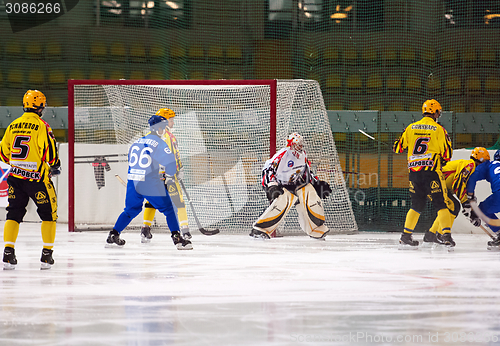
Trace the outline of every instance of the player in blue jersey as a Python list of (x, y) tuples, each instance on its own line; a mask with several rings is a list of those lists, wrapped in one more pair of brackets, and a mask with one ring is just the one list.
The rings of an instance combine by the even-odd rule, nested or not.
[[(481, 180), (485, 180), (490, 182), (492, 194), (479, 204), (480, 209), (489, 219), (498, 219), (495, 213), (500, 212), (500, 150), (497, 150), (493, 157), (494, 161), (487, 161), (483, 164), (479, 165), (469, 179), (466, 187), (469, 200), (476, 200), (475, 193), (476, 183)], [(492, 246), (496, 247), (500, 246), (500, 233), (495, 240), (488, 242), (488, 247)], [(490, 227), (496, 234), (500, 229), (500, 227), (490, 225)]]
[(180, 250), (189, 250), (193, 248), (191, 242), (181, 237), (179, 230), (180, 228), (172, 202), (159, 173), (160, 165), (164, 166), (164, 170), (167, 175), (173, 176), (177, 170), (175, 156), (162, 138), (168, 124), (168, 120), (162, 116), (154, 115), (149, 119), (150, 133), (134, 142), (129, 149), (128, 158), (129, 163), (127, 188), (125, 204), (125, 208), (118, 218), (113, 229), (107, 239), (107, 244), (121, 246), (125, 245), (125, 240), (120, 238), (120, 234), (141, 211), (145, 198), (156, 209), (165, 215), (174, 244)]

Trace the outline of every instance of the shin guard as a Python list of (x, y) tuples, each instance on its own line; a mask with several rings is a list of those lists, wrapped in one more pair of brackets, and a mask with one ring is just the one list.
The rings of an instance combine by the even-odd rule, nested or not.
[(268, 207), (255, 223), (254, 222), (253, 228), (257, 230), (265, 233), (272, 237), (275, 235), (273, 234), (277, 229), (280, 223), (282, 222), (298, 198), (294, 195), (284, 188), (284, 193), (277, 198), (273, 200), (272, 204)]
[(327, 226), (325, 224), (325, 215), (322, 201), (311, 184), (308, 184), (296, 191), (299, 201), (297, 208), (300, 226), (305, 233), (314, 238), (322, 238), (329, 231)]

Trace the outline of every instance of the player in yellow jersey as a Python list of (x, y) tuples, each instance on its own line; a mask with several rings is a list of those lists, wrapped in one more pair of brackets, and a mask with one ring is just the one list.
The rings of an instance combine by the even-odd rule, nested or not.
[[(471, 153), (470, 159), (467, 160), (463, 159), (450, 161), (442, 168), (442, 172), (445, 179), (446, 187), (448, 191), (445, 201), (448, 207), (448, 211), (450, 215), (451, 223), (451, 227), (460, 210), (460, 205), (462, 205), (462, 212), (471, 222), (475, 226), (480, 226), (481, 222), (479, 218), (471, 209), (467, 194), (466, 187), (470, 176), (475, 170), (477, 166), (486, 161), (490, 160), (490, 156), (487, 150), (482, 147), (476, 147)], [(443, 243), (443, 236), (438, 218), (436, 218), (431, 228), (425, 234), (423, 239), (424, 243)], [(449, 241), (451, 246), (455, 246), (455, 242), (450, 235)]]
[(408, 247), (416, 249), (419, 243), (411, 237), (420, 215), (424, 208), (428, 197), (431, 201), (434, 207), (438, 212), (438, 219), (445, 240), (451, 239), (451, 220), (445, 200), (447, 193), (446, 185), (441, 170), (442, 165), (450, 160), (452, 155), (452, 145), (446, 130), (435, 121), (441, 116), (442, 106), (434, 99), (425, 101), (422, 107), (423, 119), (408, 125), (399, 139), (395, 141), (393, 148), (394, 153), (403, 153), (405, 149), (408, 149), (409, 188), (412, 204), (407, 214), (403, 232), (400, 239), (400, 248)]
[[(181, 162), (177, 139), (172, 133), (171, 130), (174, 125), (174, 118), (176, 115), (173, 110), (166, 108), (162, 108), (156, 112), (156, 115), (161, 116), (168, 120), (167, 128), (162, 138), (166, 143), (175, 156), (177, 167), (177, 173), (173, 176), (167, 176), (165, 179), (165, 186), (171, 198), (177, 209), (177, 215), (180, 226), (181, 235), (186, 239), (191, 239), (192, 237), (189, 231), (188, 220), (186, 208), (179, 182), (183, 177), (183, 167)], [(152, 237), (151, 230), (151, 225), (155, 215), (156, 210), (148, 201), (145, 206), (143, 226), (141, 230), (141, 242), (145, 243), (150, 241)]]
[(26, 213), (26, 208), (30, 198), (34, 201), (37, 207), (37, 213), (42, 221), (41, 228), (43, 246), (41, 258), (41, 269), (49, 269), (54, 262), (52, 255), (56, 230), (57, 208), (57, 197), (51, 177), (60, 174), (60, 163), (55, 138), (49, 125), (42, 119), (43, 111), (47, 105), (45, 95), (37, 90), (28, 90), (23, 97), (23, 104), (24, 114), (9, 125), (0, 144), (0, 159), (11, 166), (7, 180), (8, 186), (8, 204), (6, 221), (4, 225), (4, 238), (5, 246), (3, 260), (5, 269), (15, 269), (17, 262), (14, 249), (19, 230), (19, 225), (23, 220)]

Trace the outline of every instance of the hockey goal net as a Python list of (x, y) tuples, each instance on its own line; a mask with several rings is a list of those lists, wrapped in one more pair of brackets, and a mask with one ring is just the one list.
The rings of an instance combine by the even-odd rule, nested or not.
[[(325, 201), (326, 223), (332, 232), (351, 232), (357, 229), (319, 85), (316, 81), (304, 80), (135, 81), (124, 80), (69, 80), (69, 132), (68, 159), (69, 163), (68, 200), (68, 221), (70, 230), (110, 229), (124, 207), (125, 189), (115, 175), (127, 180), (127, 155), (129, 144), (148, 131), (147, 120), (160, 108), (172, 108), (176, 113), (173, 132), (177, 139), (185, 173), (184, 182), (194, 208), (191, 208), (185, 197), (190, 227), (194, 232), (197, 228), (193, 216), (193, 210), (204, 228), (215, 227), (223, 232), (246, 233), (250, 231), (253, 223), (269, 204), (261, 185), (261, 170), (265, 161), (286, 144), (287, 134), (298, 131), (305, 139), (307, 153), (317, 175), (331, 185), (334, 193)], [(301, 232), (294, 207), (279, 231), (284, 234)], [(162, 230), (167, 228), (164, 216), (157, 213), (155, 222)], [(142, 214), (132, 222), (129, 228), (139, 227), (142, 222)]]

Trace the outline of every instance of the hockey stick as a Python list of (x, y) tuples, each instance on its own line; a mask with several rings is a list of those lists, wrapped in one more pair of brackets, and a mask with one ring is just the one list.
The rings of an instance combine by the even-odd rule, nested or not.
[(478, 206), (476, 201), (470, 201), (470, 204), (475, 213), (485, 222), (489, 225), (500, 227), (500, 220), (498, 219), (492, 219), (488, 217), (482, 212)]
[(115, 174), (115, 176), (120, 183), (124, 186), (126, 187), (127, 185), (125, 181), (117, 174)]
[(382, 144), (391, 148), (392, 150), (392, 146), (389, 144), (385, 142), (383, 142), (377, 139), (363, 131), (364, 130), (358, 129), (358, 131), (362, 133), (364, 135), (373, 140)]
[(213, 235), (220, 233), (220, 229), (208, 230), (203, 228), (198, 218), (197, 217), (193, 204), (188, 194), (184, 184), (182, 180), (178, 179), (179, 182), (183, 190), (187, 200), (189, 203), (191, 207), (192, 213), (193, 211), (193, 216), (197, 224), (199, 232), (203, 234), (208, 236)]
[(496, 240), (496, 237), (489, 232), (488, 229), (487, 230), (484, 226), (480, 225), (479, 227), (488, 235), (492, 238), (490, 239)]

